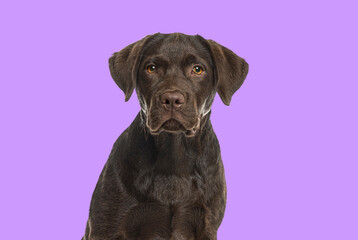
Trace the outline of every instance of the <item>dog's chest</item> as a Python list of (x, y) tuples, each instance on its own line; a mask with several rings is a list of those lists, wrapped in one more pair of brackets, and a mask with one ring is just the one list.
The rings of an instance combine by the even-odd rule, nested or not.
[(135, 184), (142, 196), (144, 196), (149, 199), (171, 204), (182, 202), (191, 202), (195, 201), (202, 196), (203, 190), (203, 184), (201, 178), (197, 176), (190, 175), (186, 176), (166, 175), (159, 175), (152, 172), (148, 172), (143, 174), (136, 179)]

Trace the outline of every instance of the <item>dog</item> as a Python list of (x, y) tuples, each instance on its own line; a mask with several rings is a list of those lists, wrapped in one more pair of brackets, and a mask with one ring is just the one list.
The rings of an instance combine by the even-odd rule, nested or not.
[(229, 105), (233, 95), (241, 86), (248, 73), (248, 65), (246, 61), (225, 47), (212, 40), (207, 40), (198, 35), (187, 35), (179, 33), (167, 34), (159, 33), (147, 36), (117, 52), (108, 60), (111, 76), (125, 95), (125, 101), (129, 100), (135, 88), (141, 109), (131, 124), (116, 141), (97, 183), (92, 198), (85, 233), (83, 240), (194, 240), (217, 240), (217, 231), (223, 219), (226, 202), (226, 185), (219, 144), (210, 122), (211, 106), (217, 91), (224, 104)]

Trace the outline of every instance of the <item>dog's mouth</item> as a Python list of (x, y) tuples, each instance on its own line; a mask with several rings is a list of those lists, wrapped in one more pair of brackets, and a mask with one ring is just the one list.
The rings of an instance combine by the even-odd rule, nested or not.
[(190, 137), (194, 136), (199, 127), (199, 122), (197, 123), (195, 127), (188, 129), (183, 126), (180, 122), (175, 119), (171, 118), (163, 123), (158, 129), (151, 129), (149, 126), (150, 133), (154, 135), (157, 135), (163, 131), (173, 133), (183, 132), (187, 137)]

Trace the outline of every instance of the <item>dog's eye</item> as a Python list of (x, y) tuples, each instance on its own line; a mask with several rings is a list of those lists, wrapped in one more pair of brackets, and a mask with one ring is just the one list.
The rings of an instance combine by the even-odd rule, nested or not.
[(147, 71), (150, 73), (152, 73), (156, 71), (156, 66), (155, 65), (151, 65), (147, 67)]
[(195, 66), (194, 68), (193, 66), (192, 72), (198, 75), (202, 74), (203, 70), (200, 66)]

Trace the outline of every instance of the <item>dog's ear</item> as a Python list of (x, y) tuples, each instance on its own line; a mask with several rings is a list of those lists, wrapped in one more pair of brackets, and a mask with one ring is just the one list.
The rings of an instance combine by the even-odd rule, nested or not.
[(248, 73), (248, 65), (246, 61), (242, 58), (238, 56), (230, 50), (212, 40), (208, 40), (214, 62), (215, 70), (216, 85), (216, 89), (221, 99), (225, 105), (229, 106), (233, 95), (240, 87), (244, 81)]
[(113, 54), (113, 56), (109, 58), (109, 64), (110, 72), (112, 77), (116, 83), (125, 94), (125, 101), (127, 102), (130, 98), (133, 92), (135, 85), (137, 74), (138, 66), (140, 61), (141, 55), (143, 48), (150, 38), (151, 39), (154, 35), (149, 35), (144, 38), (126, 47), (120, 51)]

